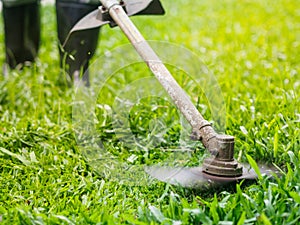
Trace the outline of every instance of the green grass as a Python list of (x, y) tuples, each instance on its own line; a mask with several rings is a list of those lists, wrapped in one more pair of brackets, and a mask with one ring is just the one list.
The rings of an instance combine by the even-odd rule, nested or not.
[[(282, 177), (269, 180), (262, 176), (256, 184), (243, 183), (232, 187), (207, 191), (183, 189), (158, 182), (145, 186), (122, 185), (117, 182), (101, 177), (98, 167), (86, 160), (76, 142), (72, 113), (74, 90), (64, 83), (59, 67), (54, 7), (49, 6), (43, 7), (43, 26), (41, 50), (36, 64), (21, 71), (11, 71), (8, 77), (0, 77), (0, 220), (0, 224), (202, 224), (297, 224), (300, 219), (300, 102), (300, 21), (299, 0), (256, 1), (179, 1), (163, 1), (167, 14), (163, 17), (137, 17), (132, 19), (147, 39), (167, 41), (181, 45), (195, 52), (217, 79), (226, 103), (226, 133), (236, 136), (236, 155), (243, 161), (252, 161), (274, 162), (285, 173)], [(177, 133), (181, 128), (172, 120), (179, 117), (174, 110), (164, 111), (160, 107), (166, 104), (162, 98), (153, 103), (151, 98), (138, 103), (130, 112), (131, 127), (135, 135), (147, 144), (151, 142), (145, 130), (151, 125), (151, 118), (164, 117), (171, 128), (166, 135), (160, 136), (161, 144), (135, 150), (136, 164), (152, 163), (163, 160), (166, 155), (158, 151), (165, 147), (178, 147)], [(145, 66), (133, 65), (118, 72), (107, 83), (102, 96), (98, 100), (99, 105), (113, 103), (115, 95), (107, 90), (122, 90), (128, 83), (150, 75)], [(113, 122), (99, 107), (96, 113), (101, 123), (97, 125), (98, 137), (102, 138), (110, 152), (125, 161), (133, 154), (131, 150), (118, 141), (119, 137), (109, 132)], [(115, 48), (128, 42), (118, 28), (111, 29), (103, 26), (101, 38), (95, 59)], [(187, 85), (187, 91), (201, 112), (211, 121), (211, 114), (203, 92)], [(190, 159), (192, 164), (202, 159), (203, 150), (201, 146), (186, 142), (187, 148), (196, 149)], [(0, 42), (4, 40), (3, 25), (1, 21)], [(0, 59), (4, 61), (3, 44)], [(185, 80), (176, 77), (182, 85)], [(171, 71), (176, 71), (173, 66), (169, 64)]]

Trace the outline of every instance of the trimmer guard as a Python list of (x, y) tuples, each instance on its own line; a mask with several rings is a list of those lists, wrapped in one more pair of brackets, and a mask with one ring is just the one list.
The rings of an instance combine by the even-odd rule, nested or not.
[[(123, 3), (126, 12), (128, 16), (141, 15), (161, 15), (165, 14), (165, 11), (160, 1), (158, 0), (124, 0)], [(96, 28), (114, 21), (107, 19), (102, 19), (106, 17), (103, 14), (102, 6), (90, 13), (84, 17), (79, 21), (77, 23), (72, 29), (69, 34), (68, 36), (69, 38), (70, 34), (76, 31), (89, 29)], [(65, 42), (65, 44), (68, 39), (68, 37)]]

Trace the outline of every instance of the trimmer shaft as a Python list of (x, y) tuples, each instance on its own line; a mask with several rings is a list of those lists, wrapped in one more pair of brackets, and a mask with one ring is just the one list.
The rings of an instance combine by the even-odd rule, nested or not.
[(233, 136), (225, 135), (218, 135), (216, 138), (218, 150), (217, 148), (217, 155), (213, 157), (204, 160), (203, 167), (203, 172), (214, 175), (218, 176), (229, 177), (237, 177), (242, 175), (243, 173), (243, 168), (234, 158), (234, 138)]

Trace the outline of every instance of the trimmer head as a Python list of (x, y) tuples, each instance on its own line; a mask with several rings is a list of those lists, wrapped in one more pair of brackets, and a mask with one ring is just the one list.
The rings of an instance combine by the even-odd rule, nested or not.
[[(239, 176), (230, 176), (232, 177), (224, 176), (219, 176), (213, 175), (206, 173), (204, 167), (179, 167), (175, 168), (169, 167), (157, 167), (159, 166), (148, 167), (145, 169), (148, 174), (153, 177), (161, 181), (175, 185), (187, 188), (200, 189), (213, 186), (223, 186), (232, 183), (237, 183), (243, 180), (255, 180), (259, 177), (254, 170), (247, 164), (239, 164), (242, 169), (242, 174)], [(273, 168), (268, 166), (261, 165), (259, 167), (261, 175), (271, 176), (277, 171)]]
[[(215, 141), (216, 144), (211, 152), (213, 156), (204, 160), (202, 167), (179, 167), (175, 168), (169, 167), (161, 167), (155, 166), (146, 168), (146, 172), (153, 177), (161, 181), (180, 186), (189, 188), (200, 189), (213, 186), (223, 186), (232, 183), (237, 183), (243, 180), (256, 180), (258, 176), (254, 169), (249, 166), (251, 165), (238, 163), (234, 158), (234, 137), (227, 135), (217, 135)], [(271, 176), (278, 171), (274, 167), (263, 165), (259, 165), (259, 170), (262, 175)]]
[(203, 171), (209, 174), (222, 177), (235, 177), (242, 176), (243, 172), (243, 168), (234, 158), (234, 137), (229, 135), (217, 135), (216, 138), (216, 149), (214, 150), (216, 153), (214, 157), (208, 158), (204, 160), (203, 169)]

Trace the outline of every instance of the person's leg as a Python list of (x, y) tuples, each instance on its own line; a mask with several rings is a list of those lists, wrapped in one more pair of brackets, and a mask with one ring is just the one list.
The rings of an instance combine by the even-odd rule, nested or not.
[[(99, 33), (99, 28), (81, 31), (76, 32), (71, 35), (63, 49), (61, 47), (65, 40), (69, 32), (74, 25), (82, 18), (93, 10), (97, 9), (98, 5), (92, 4), (79, 3), (71, 1), (56, 0), (56, 4), (57, 26), (58, 37), (60, 44), (59, 50), (60, 54), (60, 65), (66, 72), (74, 81), (78, 80), (85, 72), (88, 72), (89, 61), (95, 53), (98, 41)], [(88, 86), (88, 74), (85, 77)]]
[(18, 65), (21, 64), (21, 65), (28, 61), (33, 62), (37, 55), (39, 49), (40, 39), (40, 5), (38, 1), (22, 5), (13, 6), (9, 6), (3, 5), (3, 14), (4, 24), (5, 42), (6, 62), (10, 68), (14, 68)]

